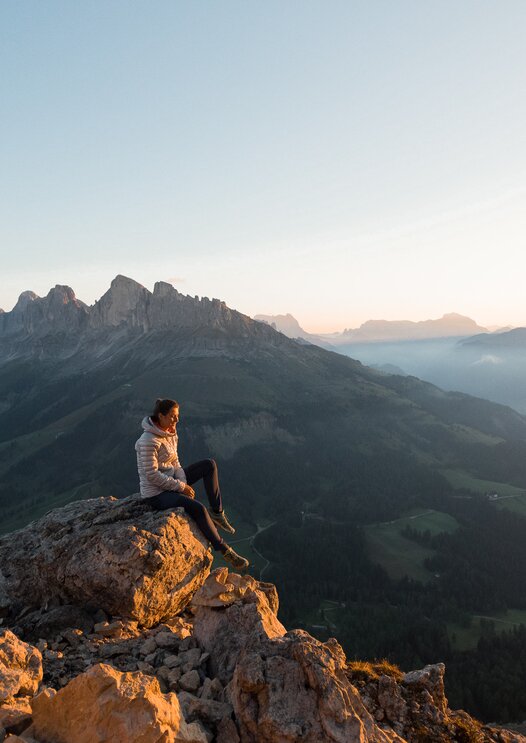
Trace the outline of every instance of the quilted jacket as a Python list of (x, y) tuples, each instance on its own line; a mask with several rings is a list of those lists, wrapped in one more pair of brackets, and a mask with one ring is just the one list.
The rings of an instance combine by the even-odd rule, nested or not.
[(135, 445), (140, 484), (140, 492), (142, 497), (150, 497), (167, 490), (176, 491), (181, 491), (186, 481), (185, 473), (179, 462), (177, 449), (178, 439), (177, 432), (166, 431), (157, 426), (148, 416), (142, 420), (143, 433)]

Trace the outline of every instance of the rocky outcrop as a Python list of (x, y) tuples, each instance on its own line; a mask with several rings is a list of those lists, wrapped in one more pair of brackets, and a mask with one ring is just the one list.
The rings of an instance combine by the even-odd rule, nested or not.
[(105, 498), (76, 502), (55, 510), (21, 530), (0, 539), (0, 589), (13, 605), (15, 613), (28, 606), (43, 607), (51, 603), (62, 603), (84, 608), (102, 609), (109, 614), (130, 618), (145, 626), (152, 626), (167, 617), (172, 617), (183, 609), (207, 577), (213, 559), (207, 543), (194, 522), (180, 508), (174, 512), (154, 513), (139, 498), (131, 497), (121, 501), (111, 498)]
[[(0, 541), (3, 586), (14, 601), (3, 621), (38, 640), (33, 647), (7, 629), (0, 639), (0, 740), (22, 743), (283, 743), (449, 743), (526, 743), (520, 734), (481, 725), (465, 713), (449, 710), (444, 690), (444, 665), (438, 664), (405, 674), (386, 662), (376, 664), (349, 662), (335, 638), (323, 643), (301, 630), (287, 631), (277, 618), (278, 598), (275, 586), (219, 568), (209, 574), (210, 554), (182, 513), (155, 514), (134, 497), (121, 501), (101, 499), (73, 504), (51, 513), (32, 526)], [(30, 610), (19, 603), (23, 585), (41, 601), (67, 599), (69, 603)], [(118, 614), (110, 608), (112, 591)], [(90, 599), (80, 606), (82, 594)]]
[(43, 677), (42, 660), (41, 653), (35, 648), (22, 641), (7, 629), (0, 638), (0, 701), (10, 700), (19, 695), (24, 696), (34, 695)]
[(350, 662), (347, 666), (347, 676), (359, 692), (365, 706), (379, 726), (393, 730), (405, 741), (412, 743), (447, 743), (451, 741), (464, 741), (468, 743), (488, 743), (492, 741), (500, 743), (525, 743), (526, 738), (511, 731), (483, 725), (464, 712), (449, 709), (444, 686), (445, 665), (441, 663), (429, 665), (422, 669), (403, 674), (397, 667), (383, 661), (379, 663)]
[(177, 697), (174, 693), (162, 694), (157, 680), (141, 673), (121, 673), (106, 665), (100, 664), (79, 675), (63, 689), (57, 692), (47, 688), (32, 701), (33, 731), (36, 737), (56, 743), (113, 743), (120, 740), (129, 743), (207, 743), (206, 735), (198, 724), (187, 724), (182, 715)]
[(241, 656), (235, 670), (230, 693), (242, 740), (246, 743), (273, 743), (277, 741), (302, 741), (306, 743), (383, 743), (401, 740), (395, 732), (381, 730), (367, 711), (356, 689), (345, 675), (346, 659), (342, 649), (335, 640), (323, 644), (300, 630), (288, 633), (284, 637), (264, 641), (245, 650)]
[(252, 577), (229, 574), (227, 568), (214, 571), (192, 601), (192, 608), (195, 613), (194, 624), (194, 635), (201, 646), (210, 654), (213, 673), (225, 684), (230, 681), (242, 650), (249, 646), (257, 645), (263, 640), (280, 637), (286, 633), (286, 628), (277, 620), (278, 602), (277, 592), (274, 585), (255, 581)]

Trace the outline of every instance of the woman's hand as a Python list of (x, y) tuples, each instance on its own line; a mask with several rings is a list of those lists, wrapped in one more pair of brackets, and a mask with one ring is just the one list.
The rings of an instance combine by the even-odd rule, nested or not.
[(182, 490), (179, 492), (184, 495), (191, 498), (195, 498), (195, 492), (192, 487), (185, 483)]

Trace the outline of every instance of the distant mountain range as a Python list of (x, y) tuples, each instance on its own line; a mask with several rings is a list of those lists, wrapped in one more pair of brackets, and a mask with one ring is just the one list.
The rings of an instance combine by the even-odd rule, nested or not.
[(487, 351), (494, 351), (503, 350), (514, 351), (512, 350), (522, 351), (526, 350), (526, 328), (522, 327), (518, 327), (495, 334), (479, 334), (461, 341), (460, 344), (463, 348), (470, 349), (479, 349)]
[(345, 329), (342, 334), (342, 342), (369, 342), (393, 340), (418, 340), (436, 338), (470, 336), (478, 333), (487, 332), (486, 328), (480, 326), (473, 320), (468, 317), (455, 313), (449, 313), (436, 320), (428, 320), (415, 322), (411, 321), (398, 321), (370, 320), (364, 323), (357, 329)]
[(268, 324), (291, 339), (301, 339), (319, 346), (326, 348), (331, 349), (332, 345), (323, 336), (309, 333), (302, 328), (297, 320), (291, 314), (281, 315), (267, 315), (259, 314), (254, 316), (254, 320)]
[(480, 326), (473, 320), (468, 317), (455, 313), (449, 313), (439, 319), (414, 322), (408, 321), (369, 320), (356, 329), (346, 329), (340, 333), (335, 333), (314, 335), (303, 330), (296, 319), (291, 315), (256, 315), (255, 319), (268, 323), (284, 334), (291, 338), (300, 337), (318, 345), (324, 345), (337, 346), (341, 344), (377, 342), (405, 340), (417, 340), (452, 337), (463, 337), (488, 332), (487, 328)]
[[(179, 435), (183, 463), (213, 456), (218, 460), (227, 511), (239, 527), (239, 547), (280, 590), (285, 621), (316, 624), (329, 600), (345, 608), (331, 614), (331, 632), (368, 657), (391, 657), (409, 666), (445, 659), (450, 652), (447, 622), (465, 622), (506, 606), (526, 609), (526, 523), (518, 512), (510, 522), (500, 504), (487, 501), (484, 488), (520, 494), (526, 489), (526, 419), (509, 408), (460, 393), (448, 393), (426, 382), (370, 369), (349, 357), (287, 336), (228, 307), (221, 300), (185, 296), (162, 281), (151, 292), (133, 280), (118, 275), (104, 295), (90, 307), (75, 297), (72, 288), (57, 285), (45, 298), (25, 291), (12, 311), (0, 314), (0, 526), (5, 532), (17, 528), (53, 507), (79, 499), (104, 495), (125, 496), (138, 490), (134, 443), (141, 431), (139, 422), (157, 397), (173, 397), (181, 403)], [(383, 541), (382, 524), (431, 511), (433, 543), (423, 530), (414, 539), (427, 541), (425, 547), (391, 529)], [(470, 689), (471, 708), (478, 698), (472, 675), (451, 664), (450, 681), (456, 706), (465, 704), (462, 689)], [(393, 537), (402, 554), (394, 573)], [(521, 700), (524, 689), (506, 690), (508, 695)], [(401, 571), (412, 579), (397, 583)]]

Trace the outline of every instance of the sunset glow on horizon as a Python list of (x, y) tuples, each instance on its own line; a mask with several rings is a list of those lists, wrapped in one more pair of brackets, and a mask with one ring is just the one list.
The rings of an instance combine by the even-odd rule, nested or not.
[(162, 1), (150, 6), (98, 0), (85, 5), (25, 0), (0, 6), (4, 113), (0, 125), (4, 146), (2, 176), (2, 280), (0, 307), (9, 312), (24, 289), (44, 296), (54, 284), (67, 284), (89, 305), (101, 296), (117, 273), (127, 275), (151, 289), (157, 280), (171, 281), (183, 294), (216, 297), (245, 314), (292, 314), (304, 329), (313, 333), (342, 331), (372, 319), (421, 321), (456, 312), (487, 326), (526, 325), (523, 291), (526, 241), (526, 102), (523, 95), (526, 49), (523, 40), (526, 5), (518, 0), (423, 3), (320, 2), (245, 4), (235, 1), (203, 6)]

